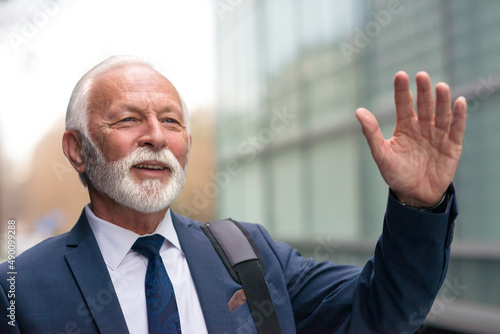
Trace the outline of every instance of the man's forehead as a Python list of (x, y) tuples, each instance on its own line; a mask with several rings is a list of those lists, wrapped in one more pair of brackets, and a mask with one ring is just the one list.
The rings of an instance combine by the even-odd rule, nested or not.
[(130, 64), (111, 69), (101, 74), (94, 79), (94, 83), (92, 89), (91, 100), (93, 105), (101, 105), (104, 103), (110, 103), (114, 99), (126, 96), (127, 94), (140, 93), (146, 93), (152, 96), (159, 94), (170, 95), (170, 98), (181, 106), (181, 102), (180, 97), (176, 89), (168, 79), (158, 72), (153, 69), (141, 64)]
[(119, 66), (111, 69), (97, 76), (94, 80), (94, 85), (107, 85), (113, 87), (118, 87), (125, 91), (128, 89), (134, 90), (139, 85), (164, 86), (164, 90), (176, 90), (173, 84), (164, 76), (155, 70), (144, 65), (138, 64), (126, 64), (128, 65)]

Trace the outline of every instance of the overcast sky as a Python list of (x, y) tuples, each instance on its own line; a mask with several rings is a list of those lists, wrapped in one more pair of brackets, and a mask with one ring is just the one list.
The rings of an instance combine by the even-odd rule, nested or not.
[(213, 105), (215, 92), (214, 25), (215, 17), (210, 1), (204, 0), (179, 1), (175, 0), (44, 0), (40, 1), (26, 0), (11, 0), (1, 4), (0, 25), (0, 138), (1, 152), (20, 169), (29, 161), (36, 143), (58, 122), (62, 122), (71, 91), (78, 80), (86, 71), (105, 58), (117, 54), (129, 54), (143, 56), (152, 61), (174, 83), (185, 99), (190, 110)]

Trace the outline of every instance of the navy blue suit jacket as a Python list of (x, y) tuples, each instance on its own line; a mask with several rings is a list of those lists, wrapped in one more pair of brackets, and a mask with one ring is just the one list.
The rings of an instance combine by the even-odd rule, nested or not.
[[(456, 213), (454, 197), (452, 194), (445, 213), (435, 214), (407, 208), (390, 197), (384, 222), (383, 232), (377, 244), (374, 256), (363, 268), (319, 262), (304, 258), (295, 250), (283, 243), (273, 241), (267, 232), (259, 225), (243, 224), (253, 237), (263, 256), (266, 269), (266, 279), (283, 333), (390, 333), (413, 332), (419, 328), (422, 309), (429, 309), (444, 279), (448, 262), (453, 223)], [(15, 322), (8, 323), (12, 308), (8, 296), (11, 289), (8, 263), (0, 264), (0, 333), (129, 333), (106, 266), (84, 212), (79, 220), (70, 232), (46, 240), (21, 254), (16, 260), (15, 291)], [(207, 327), (210, 333), (256, 333), (255, 325), (246, 303), (229, 313), (228, 302), (240, 286), (232, 279), (209, 241), (200, 228), (200, 223), (173, 213), (172, 219), (196, 286)], [(264, 315), (267, 306), (262, 305)]]

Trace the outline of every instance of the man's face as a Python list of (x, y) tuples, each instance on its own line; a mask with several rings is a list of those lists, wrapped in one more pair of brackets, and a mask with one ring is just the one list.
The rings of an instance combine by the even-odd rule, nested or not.
[(184, 181), (188, 153), (189, 137), (179, 95), (171, 83), (158, 73), (144, 66), (133, 65), (112, 70), (97, 78), (92, 90), (89, 107), (89, 133), (96, 147), (89, 142), (83, 142), (83, 152), (87, 174), (93, 187), (98, 191), (104, 193), (119, 203), (141, 212), (153, 212), (162, 210), (169, 206), (180, 190)]

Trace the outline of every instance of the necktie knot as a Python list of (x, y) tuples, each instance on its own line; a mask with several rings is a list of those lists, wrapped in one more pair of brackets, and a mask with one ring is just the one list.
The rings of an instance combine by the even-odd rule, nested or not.
[(138, 238), (132, 247), (134, 251), (138, 252), (150, 260), (159, 254), (162, 245), (165, 238), (160, 235), (156, 234), (151, 236), (143, 237)]

